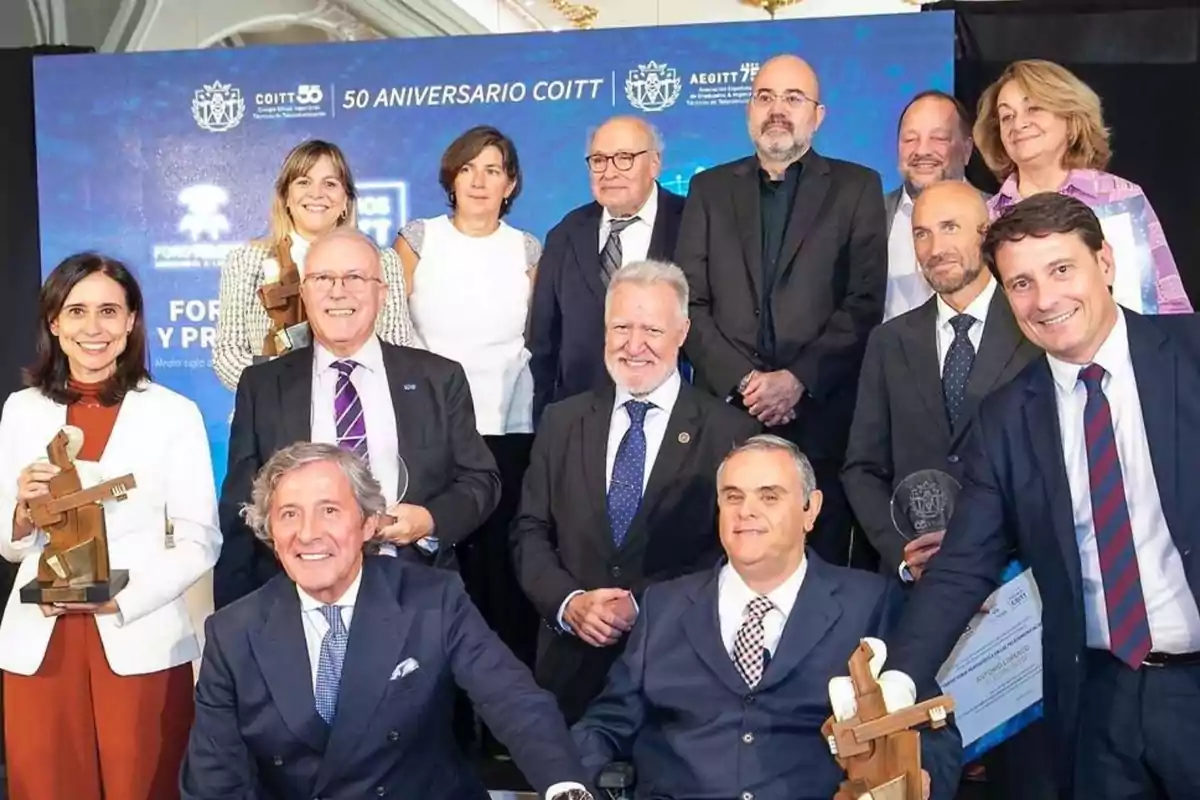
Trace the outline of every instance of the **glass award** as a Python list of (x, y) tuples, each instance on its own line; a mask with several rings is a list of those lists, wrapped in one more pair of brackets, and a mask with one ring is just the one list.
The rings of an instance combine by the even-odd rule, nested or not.
[(956, 499), (961, 487), (957, 480), (946, 472), (931, 469), (916, 472), (903, 479), (896, 488), (891, 499), (891, 515), (894, 527), (908, 542), (928, 533), (945, 530), (953, 513)]

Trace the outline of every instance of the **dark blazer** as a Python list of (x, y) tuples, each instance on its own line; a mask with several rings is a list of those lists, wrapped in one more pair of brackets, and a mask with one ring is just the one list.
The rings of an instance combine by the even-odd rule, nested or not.
[[(366, 558), (341, 678), (336, 716), (330, 726), (315, 711), (312, 673), (296, 585), (282, 574), (256, 592), (210, 617), (206, 623), (206, 644), (197, 689), (196, 715), (182, 771), (183, 800), (291, 800), (298, 798), (436, 797), (451, 800), (485, 800), (489, 796), (455, 742), (452, 724), (456, 685), (465, 690), (491, 729), (508, 748), (524, 775), (541, 793), (559, 781), (587, 781), (554, 698), (536, 686), (529, 673), (486, 625), (455, 573), (385, 557)], [(411, 658), (417, 667), (401, 676), (397, 668)]]
[(555, 693), (570, 720), (581, 715), (585, 706), (602, 688), (605, 674), (623, 645), (597, 649), (557, 627), (557, 615), (562, 602), (572, 591), (619, 587), (639, 593), (649, 584), (711, 566), (721, 554), (716, 525), (715, 469), (732, 448), (758, 432), (761, 426), (750, 416), (682, 383), (639, 510), (620, 549), (612, 541), (606, 507), (606, 472), (607, 442), (615, 398), (614, 387), (575, 396), (550, 406), (539, 429), (524, 482), (520, 508), (512, 529), (515, 568), (522, 588), (546, 623), (541, 633), (536, 668), (539, 683)]
[[(1043, 638), (1045, 721), (1055, 746), (1060, 786), (1069, 788), (1073, 774), (1080, 691), (1084, 675), (1086, 641), (1080, 554), (1076, 540), (1072, 502), (1063, 458), (1054, 384), (1048, 363), (1043, 356), (982, 402), (961, 448), (965, 479), (958, 504), (940, 551), (912, 591), (899, 629), (890, 641), (893, 666), (917, 677), (934, 675), (985, 598), (993, 589), (1012, 554), (1031, 568), (1043, 602)], [(1200, 600), (1200, 496), (1190, 485), (1200, 470), (1200, 322), (1195, 315), (1144, 317), (1125, 310), (1129, 344), (1156, 482), (1166, 522), (1182, 561), (1192, 595)]]
[[(896, 575), (906, 542), (892, 524), (890, 501), (896, 486), (915, 471), (939, 469), (962, 481), (961, 463), (954, 450), (964, 434), (965, 423), (952, 433), (946, 416), (936, 338), (937, 304), (936, 295), (918, 307), (882, 325), (871, 333), (859, 381), (858, 397), (841, 480), (857, 520), (881, 558), (885, 574)], [(960, 420), (969, 420), (982, 398), (998, 386), (1008, 382), (1041, 352), (1021, 335), (1003, 291), (997, 286), (988, 310), (980, 347), (970, 376)]]
[[(650, 587), (643, 596), (640, 614), (624, 654), (611, 671), (605, 689), (572, 730), (591, 776), (612, 760), (632, 760), (637, 772), (637, 798), (732, 798), (753, 795), (756, 800), (829, 800), (844, 777), (819, 729), (830, 714), (829, 679), (848, 674), (848, 661), (863, 636), (893, 641), (886, 635), (903, 601), (898, 585), (872, 573), (829, 565), (809, 550), (807, 571), (777, 647), (755, 691), (748, 690), (721, 638), (718, 607), (719, 568)], [(932, 800), (948, 800), (954, 796), (960, 773), (961, 747), (957, 732), (951, 724), (939, 731), (921, 731), (923, 766), (931, 775)]]
[[(395, 415), (399, 450), (408, 469), (409, 481), (404, 502), (425, 506), (433, 517), (440, 546), (435, 562), (439, 566), (454, 566), (453, 546), (481, 525), (498, 503), (500, 486), (495, 459), (477, 430), (469, 387), (460, 364), (429, 352), (380, 342)], [(239, 382), (229, 442), (228, 467), (220, 498), (219, 513), (224, 542), (213, 576), (214, 604), (218, 609), (256, 589), (280, 571), (274, 553), (255, 537), (238, 514), (241, 507), (250, 500), (251, 481), (275, 452), (311, 436), (312, 348), (303, 348), (280, 358), (246, 368)], [(404, 557), (422, 561), (421, 551), (411, 546), (400, 550)]]
[[(596, 201), (570, 211), (547, 235), (543, 252), (539, 261), (530, 314), (530, 367), (534, 381), (533, 415), (535, 426), (549, 403), (603, 386), (610, 382), (603, 360), (605, 285), (602, 280), (599, 236), (603, 207)], [(658, 205), (647, 258), (670, 261), (674, 252), (685, 199), (658, 186)]]
[(855, 388), (868, 334), (882, 320), (887, 279), (887, 238), (880, 176), (870, 169), (810, 152), (806, 159), (783, 242), (775, 284), (770, 293), (777, 344), (773, 360), (757, 352), (762, 275), (759, 163), (753, 156), (699, 173), (692, 179), (675, 258), (688, 276), (691, 294), (691, 326), (685, 350), (694, 367), (696, 383), (722, 399), (734, 393), (741, 379), (752, 370), (789, 369), (808, 391), (797, 407), (798, 419), (784, 433), (813, 458), (842, 460), (855, 398)]

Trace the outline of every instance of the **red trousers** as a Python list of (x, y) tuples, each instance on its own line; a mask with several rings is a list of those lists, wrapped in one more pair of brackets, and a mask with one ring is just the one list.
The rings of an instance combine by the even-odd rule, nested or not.
[(4, 717), (9, 800), (179, 800), (179, 772), (194, 715), (193, 673), (190, 663), (147, 675), (118, 676), (109, 669), (93, 616), (68, 613), (57, 620), (43, 663), (33, 677), (4, 673)]

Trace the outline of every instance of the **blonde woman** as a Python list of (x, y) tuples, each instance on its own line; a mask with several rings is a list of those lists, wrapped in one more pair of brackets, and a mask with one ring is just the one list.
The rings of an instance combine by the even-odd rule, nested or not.
[(1104, 125), (1100, 97), (1085, 83), (1061, 65), (1042, 60), (1025, 60), (1012, 63), (980, 98), (973, 134), (975, 142), (989, 168), (1003, 184), (988, 204), (992, 219), (1022, 199), (1041, 192), (1057, 192), (1077, 198), (1093, 209), (1124, 201), (1143, 201), (1142, 228), (1133, 232), (1134, 237), (1146, 242), (1150, 248), (1153, 289), (1146, 307), (1159, 313), (1190, 313), (1192, 309), (1160, 223), (1139, 185), (1105, 171), (1111, 158), (1109, 131)]
[[(233, 250), (222, 269), (220, 283), (220, 314), (213, 357), (215, 371), (225, 387), (235, 390), (242, 372), (258, 356), (277, 356), (300, 344), (299, 338), (286, 333), (306, 320), (298, 289), (304, 274), (304, 260), (311, 242), (339, 226), (355, 224), (356, 188), (346, 157), (334, 143), (311, 139), (295, 147), (285, 158), (274, 187), (268, 236)], [(389, 294), (375, 326), (381, 339), (396, 345), (411, 345), (413, 338), (402, 269), (395, 251), (385, 248), (380, 256)]]

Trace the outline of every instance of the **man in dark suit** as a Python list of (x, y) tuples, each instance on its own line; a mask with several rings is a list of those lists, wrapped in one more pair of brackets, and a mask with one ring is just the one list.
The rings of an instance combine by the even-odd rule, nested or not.
[(636, 596), (650, 583), (711, 566), (719, 555), (711, 474), (729, 449), (758, 431), (756, 420), (681, 381), (677, 368), (678, 353), (687, 332), (687, 281), (676, 266), (655, 261), (628, 264), (615, 273), (607, 291), (604, 357), (614, 386), (579, 395), (549, 406), (538, 432), (512, 537), (518, 581), (547, 624), (541, 632), (535, 671), (540, 684), (554, 692), (569, 721), (577, 718), (600, 689), (636, 615)]
[[(899, 587), (877, 575), (830, 565), (804, 546), (823, 506), (808, 459), (792, 443), (772, 435), (756, 436), (729, 455), (716, 473), (720, 536), (728, 561), (712, 569), (648, 588), (627, 650), (611, 671), (606, 688), (572, 729), (591, 776), (612, 760), (632, 760), (637, 773), (637, 797), (718, 798), (751, 797), (766, 800), (828, 800), (844, 778), (819, 728), (830, 714), (830, 678), (847, 674), (847, 662), (863, 637), (885, 637), (901, 604)], [(961, 750), (954, 727), (922, 732), (922, 757), (935, 800), (952, 798), (957, 788)]]
[(831, 564), (873, 566), (877, 558), (863, 538), (854, 536), (851, 515), (839, 480), (867, 335), (881, 321), (887, 272), (883, 194), (879, 174), (862, 166), (823, 157), (811, 148), (812, 138), (824, 116), (816, 75), (802, 59), (781, 55), (764, 63), (755, 80), (747, 117), (756, 155), (702, 172), (692, 179), (675, 258), (687, 275), (692, 294), (692, 326), (685, 349), (694, 368), (696, 383), (721, 399), (734, 398), (764, 424), (801, 447), (811, 460), (827, 504), (809, 545)]
[(1187, 482), (1200, 471), (1200, 326), (1194, 316), (1145, 317), (1118, 307), (1111, 295), (1114, 268), (1111, 249), (1093, 212), (1079, 200), (1049, 192), (1033, 196), (1012, 207), (990, 227), (983, 246), (986, 261), (1008, 297), (1023, 333), (1047, 353), (981, 403), (962, 447), (964, 486), (942, 547), (912, 591), (901, 626), (891, 641), (894, 665), (916, 677), (934, 674), (1014, 554), (1031, 569), (1042, 599), (1045, 720), (1054, 745), (1053, 759), (1062, 796), (1100, 800), (1137, 797), (1200, 797), (1200, 765), (1192, 745), (1200, 735), (1200, 495)]
[(280, 570), (273, 553), (259, 544), (240, 517), (241, 507), (249, 501), (252, 478), (275, 452), (295, 442), (308, 440), (337, 443), (364, 455), (384, 489), (392, 520), (381, 532), (383, 552), (439, 566), (454, 567), (453, 546), (477, 528), (498, 503), (499, 479), (494, 459), (476, 428), (470, 391), (461, 365), (428, 352), (389, 345), (374, 336), (375, 319), (389, 288), (383, 283), (378, 250), (372, 241), (355, 230), (340, 228), (311, 245), (301, 291), (315, 344), (245, 370), (239, 383), (230, 435), (228, 466), (218, 507), (224, 543), (213, 577), (214, 604), (218, 609), (264, 584)]
[(624, 116), (608, 120), (595, 131), (589, 144), (587, 162), (594, 201), (569, 212), (547, 235), (534, 289), (530, 319), (530, 366), (534, 381), (534, 420), (536, 425), (548, 403), (604, 386), (609, 380), (603, 357), (605, 288), (613, 271), (624, 265), (648, 259), (669, 261), (674, 253), (684, 199), (658, 186), (663, 145), (658, 130), (641, 118)]
[(284, 571), (259, 590), (208, 618), (206, 644), (197, 690), (196, 716), (180, 778), (184, 800), (223, 800), (227, 798), (361, 798), (383, 796), (485, 800), (489, 796), (457, 746), (450, 723), (455, 684), (467, 692), (528, 779), (546, 797), (558, 797), (587, 778), (552, 697), (537, 687), (528, 671), (486, 626), (455, 573), (392, 558), (363, 556), (364, 544), (374, 537), (385, 503), (379, 484), (360, 457), (333, 444), (301, 442), (276, 453), (255, 480), (247, 518), (253, 530), (276, 552)]

